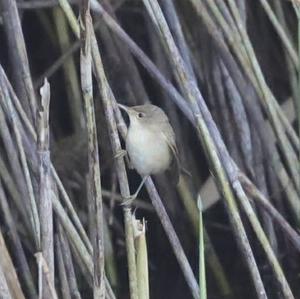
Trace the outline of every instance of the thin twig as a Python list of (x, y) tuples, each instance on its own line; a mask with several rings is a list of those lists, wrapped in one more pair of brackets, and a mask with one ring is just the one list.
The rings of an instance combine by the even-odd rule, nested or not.
[[(29, 194), (29, 206), (30, 212), (29, 210), (30, 219), (33, 231), (33, 235), (35, 242), (36, 247), (39, 248), (40, 246), (40, 225), (38, 211), (33, 188), (32, 180), (28, 165), (28, 162), (26, 157), (22, 140), (19, 127), (15, 117), (15, 112), (12, 106), (8, 92), (7, 88), (4, 92), (5, 98), (6, 108), (9, 112), (10, 120), (12, 124), (15, 137), (19, 154), (24, 175), (28, 194)], [(0, 95), (1, 101), (3, 106), (4, 99), (1, 93)]]
[(46, 78), (44, 84), (40, 89), (41, 99), (37, 113), (36, 119), (37, 121), (37, 153), (39, 164), (39, 211), (41, 230), (41, 246), (39, 249), (42, 253), (45, 260), (48, 266), (48, 278), (43, 275), (43, 291), (42, 298), (48, 298), (52, 292), (48, 287), (47, 278), (49, 279), (51, 284), (54, 285), (54, 253), (53, 216), (52, 203), (50, 195), (51, 186), (50, 175), (50, 161), (49, 140), (50, 136), (49, 127), (49, 116), (50, 94), (50, 85)]
[(1, 298), (4, 299), (12, 299), (8, 286), (6, 280), (4, 273), (0, 264), (0, 290)]
[(65, 234), (61, 226), (59, 224), (59, 238), (60, 242), (64, 255), (63, 262), (64, 262), (67, 275), (68, 283), (70, 291), (72, 298), (77, 299), (81, 299), (81, 296), (79, 291), (76, 277), (74, 269), (73, 261), (68, 241), (66, 238)]
[(15, 81), (17, 88), (17, 93), (30, 120), (35, 120), (36, 104), (36, 100), (32, 82), (26, 48), (20, 20), (17, 7), (17, 4), (15, 0), (1, 0), (2, 10), (2, 14), (4, 22), (4, 25), (9, 45), (11, 61), (13, 66), (13, 70)]
[(59, 238), (58, 235), (55, 235), (55, 251), (57, 260), (58, 268), (58, 275), (60, 283), (61, 288), (61, 292), (64, 299), (71, 299), (71, 297), (69, 285), (67, 278), (66, 267), (65, 269), (64, 260), (64, 256), (62, 252), (62, 246)]
[(300, 251), (300, 236), (290, 225), (285, 219), (274, 207), (269, 201), (252, 183), (243, 173), (240, 173), (240, 179), (242, 183), (245, 187), (247, 191), (255, 200), (258, 204), (260, 206), (271, 216), (286, 234), (297, 250)]
[(23, 277), (28, 294), (32, 299), (37, 298), (37, 295), (33, 278), (32, 274), (30, 270), (29, 266), (21, 241), (20, 237), (17, 230), (16, 225), (14, 222), (13, 216), (11, 211), (6, 197), (2, 186), (1, 179), (0, 181), (0, 206), (3, 214), (3, 218), (5, 223), (9, 230), (10, 235), (14, 249), (18, 267), (20, 267), (20, 275)]
[(89, 188), (92, 204), (93, 232), (92, 236), (94, 272), (93, 279), (93, 294), (95, 299), (105, 298), (104, 267), (104, 252), (103, 219), (102, 196), (101, 192), (100, 169), (98, 150), (98, 145), (93, 97), (92, 68), (91, 43), (92, 33), (92, 20), (90, 14), (89, 0), (82, 2), (80, 21), (80, 35), (82, 42), (80, 56), (81, 84), (83, 93), (85, 112), (87, 122), (88, 140), (88, 154), (89, 172), (88, 176), (90, 185)]
[(200, 295), (200, 299), (207, 299), (206, 274), (205, 269), (205, 254), (204, 233), (203, 216), (202, 214), (203, 210), (202, 205), (202, 201), (200, 195), (198, 195), (197, 204), (198, 204), (199, 216), (199, 282), (200, 290), (199, 288)]

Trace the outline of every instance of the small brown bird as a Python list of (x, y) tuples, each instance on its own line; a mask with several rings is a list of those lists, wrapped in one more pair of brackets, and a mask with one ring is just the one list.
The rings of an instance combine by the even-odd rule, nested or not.
[(128, 202), (130, 202), (136, 198), (149, 175), (161, 173), (168, 169), (171, 169), (173, 178), (177, 184), (179, 177), (179, 163), (174, 131), (170, 124), (169, 119), (162, 109), (154, 105), (148, 104), (130, 107), (119, 104), (117, 105), (128, 114), (130, 123), (126, 138), (126, 150), (129, 156), (130, 162), (132, 165), (143, 178), (143, 179), (137, 190), (130, 198)]

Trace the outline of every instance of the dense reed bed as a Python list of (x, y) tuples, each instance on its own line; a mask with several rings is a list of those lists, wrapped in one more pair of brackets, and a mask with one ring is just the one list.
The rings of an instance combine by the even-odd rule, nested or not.
[[(248, 299), (295, 299), (300, 297), (299, 279), (300, 267), (300, 140), (300, 1), (264, 0), (185, 0), (71, 0), (0, 0), (0, 298), (9, 299), (61, 298), (65, 299), (106, 298), (147, 299), (151, 298)], [(160, 107), (165, 111), (175, 132), (179, 156), (183, 170), (178, 185), (174, 185), (169, 171), (147, 179), (143, 189), (131, 205), (123, 204), (140, 184), (141, 176), (129, 167), (124, 153), (128, 119), (119, 109), (118, 103), (130, 106), (151, 103)]]

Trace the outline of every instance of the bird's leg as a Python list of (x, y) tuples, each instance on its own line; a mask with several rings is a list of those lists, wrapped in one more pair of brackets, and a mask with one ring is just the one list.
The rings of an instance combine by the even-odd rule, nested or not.
[(145, 182), (149, 176), (144, 176), (142, 180), (142, 181), (134, 194), (132, 195), (134, 199), (138, 196), (139, 193)]
[(135, 200), (143, 186), (145, 182), (149, 176), (144, 176), (142, 180), (142, 181), (134, 194), (129, 196), (130, 197), (126, 197), (126, 200), (121, 204), (123, 205), (127, 205), (125, 206), (129, 205)]

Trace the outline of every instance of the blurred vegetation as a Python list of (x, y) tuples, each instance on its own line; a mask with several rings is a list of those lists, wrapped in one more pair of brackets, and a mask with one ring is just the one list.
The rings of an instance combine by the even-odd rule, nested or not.
[[(285, 299), (300, 298), (300, 238), (299, 234), (300, 218), (300, 91), (300, 1), (264, 0), (251, 1), (243, 0), (92, 0), (88, 1), (42, 0), (0, 0), (0, 299), (38, 298), (39, 293), (44, 298), (125, 298), (136, 299), (159, 298), (201, 298), (216, 299), (253, 298)], [(167, 114), (175, 132), (182, 165), (190, 174), (183, 173), (178, 186), (173, 186), (169, 172), (148, 179), (145, 187), (130, 208), (121, 204), (139, 185), (141, 177), (128, 167), (122, 154), (128, 121), (120, 112), (116, 102), (130, 106), (150, 103), (161, 107)]]

